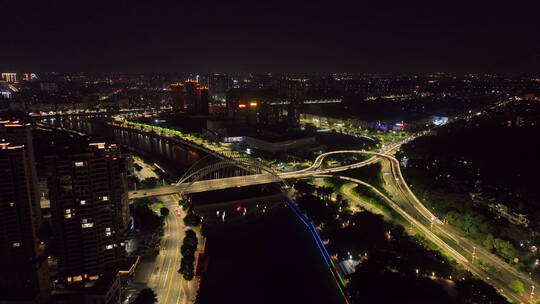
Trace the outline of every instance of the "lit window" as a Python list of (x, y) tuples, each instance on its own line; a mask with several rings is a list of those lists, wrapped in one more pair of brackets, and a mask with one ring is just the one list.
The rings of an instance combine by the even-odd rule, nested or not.
[(76, 162), (74, 163), (76, 167), (82, 167), (86, 165), (84, 161), (83, 163), (82, 161), (80, 162)]
[(82, 219), (82, 223), (86, 223), (89, 221), (86, 219)]
[(16, 242), (12, 244), (12, 247), (20, 247), (21, 243), (20, 245), (20, 242)]
[(85, 205), (86, 204), (86, 200), (80, 200), (80, 205)]
[(108, 201), (109, 200), (108, 196), (101, 196), (103, 197), (99, 197), (97, 198), (104, 201)]
[(71, 209), (65, 209), (65, 214), (70, 214), (71, 213)]
[(94, 226), (94, 224), (92, 223), (83, 223), (82, 226), (82, 228), (90, 228)]
[(123, 246), (125, 245), (124, 242), (121, 242), (120, 245)]
[(106, 250), (113, 249), (113, 245), (106, 245), (106, 247), (104, 248), (108, 249)]
[(105, 235), (107, 236), (111, 236), (112, 233), (110, 232), (106, 232)]
[(68, 219), (72, 217), (71, 214), (65, 214), (65, 218)]
[(11, 202), (9, 203), (10, 207), (14, 207), (15, 203), (13, 202)]

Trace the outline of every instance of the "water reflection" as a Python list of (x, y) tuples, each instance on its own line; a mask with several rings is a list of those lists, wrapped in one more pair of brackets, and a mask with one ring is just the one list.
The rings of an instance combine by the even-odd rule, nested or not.
[(116, 142), (126, 147), (139, 154), (143, 154), (146, 158), (159, 162), (179, 176), (190, 166), (198, 160), (206, 155), (204, 152), (195, 150), (190, 147), (184, 146), (180, 143), (173, 142), (158, 136), (147, 135), (136, 131), (116, 128), (107, 125), (102, 117), (84, 117), (75, 116), (71, 117), (53, 117), (40, 120), (40, 122), (46, 124), (70, 130), (75, 130), (80, 132), (97, 136)]

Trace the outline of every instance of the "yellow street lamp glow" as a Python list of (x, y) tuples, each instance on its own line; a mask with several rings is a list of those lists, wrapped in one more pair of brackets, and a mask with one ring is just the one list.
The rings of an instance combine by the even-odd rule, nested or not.
[(253, 107), (257, 106), (257, 102), (250, 102), (250, 106)]

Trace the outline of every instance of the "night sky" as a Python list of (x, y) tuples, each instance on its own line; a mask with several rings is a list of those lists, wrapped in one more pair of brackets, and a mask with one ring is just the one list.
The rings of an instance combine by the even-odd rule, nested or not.
[(466, 3), (454, 1), (325, 1), (211, 1), (82, 1), (34, 1), (0, 0), (0, 71), (165, 71), (231, 72), (235, 71), (312, 72), (426, 72), (439, 71), (462, 72), (540, 72), (540, 13), (538, 1), (503, 1), (481, 1), (471, 0)]

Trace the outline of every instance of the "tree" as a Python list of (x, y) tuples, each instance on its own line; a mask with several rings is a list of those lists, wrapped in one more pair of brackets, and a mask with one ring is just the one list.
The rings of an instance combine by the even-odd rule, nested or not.
[(486, 238), (482, 243), (483, 247), (489, 251), (489, 252), (493, 252), (495, 248), (494, 243), (494, 237), (492, 234), (488, 234)]
[(141, 182), (141, 186), (143, 189), (146, 188), (154, 188), (158, 185), (159, 179), (158, 179), (154, 177), (151, 177), (147, 178), (142, 181)]
[(525, 290), (524, 286), (522, 282), (518, 280), (512, 280), (509, 284), (509, 288), (513, 291), (519, 294), (524, 292)]
[(185, 237), (188, 238), (188, 237), (192, 237), (196, 238), (196, 233), (191, 229), (189, 229), (185, 231)]
[(181, 247), (181, 252), (183, 256), (193, 256), (196, 249), (194, 247), (184, 243)]
[(163, 227), (163, 219), (154, 212), (146, 205), (134, 205), (133, 211), (134, 221), (136, 227), (144, 232), (148, 232), (153, 233), (159, 229)]
[(163, 217), (167, 217), (169, 215), (170, 211), (168, 208), (164, 207), (163, 207), (161, 208), (160, 209), (160, 213)]
[(518, 252), (516, 248), (509, 242), (495, 237), (494, 242), (494, 246), (497, 253), (502, 257), (508, 261), (511, 261), (518, 256)]
[(316, 188), (316, 187), (304, 180), (299, 180), (294, 184), (294, 188), (299, 192), (306, 195), (312, 194), (315, 192)]
[(157, 303), (157, 296), (153, 290), (149, 288), (145, 288), (140, 291), (135, 299), (132, 303), (135, 304), (152, 304)]
[(192, 247), (197, 247), (198, 245), (198, 241), (196, 237), (187, 237), (185, 238), (184, 239), (184, 244), (185, 244)]
[(180, 269), (178, 273), (182, 274), (184, 279), (188, 281), (192, 280), (194, 276), (194, 272), (193, 265), (192, 263), (190, 264), (182, 264)]
[(133, 205), (137, 207), (137, 206), (148, 205), (152, 203), (152, 201), (148, 198), (138, 198), (134, 200)]
[(184, 219), (184, 224), (187, 226), (193, 226), (191, 227), (198, 226), (200, 223), (200, 218), (193, 212), (189, 212)]

